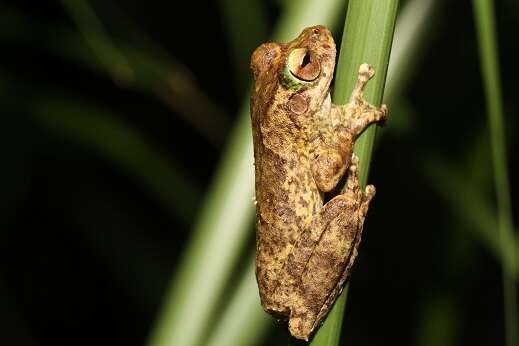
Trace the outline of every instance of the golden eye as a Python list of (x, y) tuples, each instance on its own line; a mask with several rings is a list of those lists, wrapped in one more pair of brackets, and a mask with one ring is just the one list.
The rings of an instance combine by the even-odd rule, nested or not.
[(289, 55), (288, 59), (287, 64), (288, 69), (293, 76), (298, 79), (302, 81), (309, 82), (316, 80), (320, 73), (320, 64), (318, 60), (312, 52), (305, 48), (298, 48), (293, 50)]

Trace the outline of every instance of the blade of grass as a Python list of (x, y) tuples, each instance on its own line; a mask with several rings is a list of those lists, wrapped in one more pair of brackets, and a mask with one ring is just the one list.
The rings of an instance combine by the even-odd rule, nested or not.
[[(494, 230), (498, 228), (498, 219), (495, 212), (492, 209), (491, 203), (486, 199), (479, 184), (467, 183), (466, 177), (471, 175), (469, 173), (461, 172), (454, 169), (439, 159), (429, 159), (423, 166), (423, 171), (452, 210), (454, 214), (458, 216), (464, 224), (469, 224), (467, 228), (494, 257), (512, 270), (512, 273), (516, 280), (519, 278), (519, 264), (515, 257), (511, 257), (509, 252), (504, 252), (501, 246), (500, 239), (496, 235)], [(514, 236), (511, 245), (515, 247), (515, 251), (519, 251), (519, 238)], [(432, 155), (426, 155), (427, 158)]]
[[(398, 4), (398, 0), (350, 0), (346, 17), (343, 39), (341, 45), (336, 77), (336, 88), (333, 95), (334, 104), (342, 104), (347, 102), (355, 82), (359, 66), (363, 63), (369, 63), (375, 68), (376, 74), (372, 81), (368, 84), (364, 96), (369, 102), (376, 105), (380, 105), (382, 98), (393, 35)], [(348, 285), (347, 284), (324, 323), (315, 336), (311, 343), (313, 346), (332, 345), (338, 345), (339, 343)], [(370, 126), (358, 139), (355, 146), (355, 151), (360, 158), (359, 171), (359, 179), (363, 187), (366, 184), (375, 134), (376, 126)]]
[(391, 52), (391, 58), (389, 62), (384, 98), (391, 106), (391, 120), (385, 128), (384, 134), (391, 133), (396, 136), (406, 135), (413, 128), (415, 119), (408, 100), (404, 97), (409, 83), (416, 74), (416, 70), (428, 50), (428, 45), (432, 41), (428, 38), (433, 34), (433, 29), (437, 28), (437, 25), (425, 25), (431, 23), (433, 19), (438, 20), (436, 13), (438, 1), (434, 0), (411, 0), (406, 2), (403, 8), (399, 11), (398, 18), (395, 28), (393, 44)]
[(319, 1), (315, 0), (305, 1), (290, 0), (284, 2), (283, 14), (276, 26), (273, 36), (273, 40), (277, 42), (285, 42), (290, 40), (297, 36), (305, 27), (320, 24), (327, 26), (332, 29), (336, 27), (347, 4), (347, 0), (327, 0)]
[[(188, 245), (167, 294), (156, 323), (148, 340), (148, 345), (198, 345), (211, 325), (210, 318), (216, 307), (235, 263), (239, 260), (238, 255), (248, 236), (252, 236), (253, 232), (251, 227), (254, 211), (252, 202), (254, 185), (252, 142), (248, 95), (241, 107), (237, 124), (231, 133), (229, 141), (193, 232), (193, 236)], [(330, 25), (339, 13), (338, 8), (345, 3), (341, 0), (314, 0), (305, 2), (291, 1), (286, 9), (274, 36), (276, 40), (285, 41), (298, 34), (304, 27), (318, 23)]]
[[(249, 65), (250, 56), (258, 42), (264, 41), (267, 37), (267, 15), (264, 1), (256, 0), (241, 1), (231, 0), (220, 0), (221, 11), (224, 18), (223, 22), (227, 29), (227, 34), (233, 59), (235, 70), (235, 77), (237, 84), (238, 90), (244, 91), (248, 91), (247, 86), (250, 82)], [(247, 35), (242, 34), (247, 31)]]
[(241, 117), (233, 130), (222, 160), (195, 224), (192, 236), (185, 250), (170, 287), (167, 292), (156, 322), (148, 341), (148, 345), (197, 345), (210, 325), (210, 317), (217, 305), (234, 264), (238, 260), (237, 256), (248, 235), (253, 213), (253, 183), (252, 144), (250, 140), (250, 124), (247, 118)]
[[(501, 242), (502, 250), (508, 257), (515, 258), (513, 236), (513, 227), (509, 181), (507, 169), (506, 138), (504, 127), (501, 87), (499, 72), (497, 37), (495, 26), (494, 4), (492, 0), (473, 0), (473, 5), (479, 46), (481, 67), (487, 108), (487, 113), (491, 144), (498, 217), (498, 226)], [(503, 260), (502, 266), (504, 305), (506, 346), (519, 346), (519, 336), (518, 332), (519, 320), (517, 307), (518, 305), (515, 284), (513, 277), (513, 268)]]
[(207, 346), (236, 345), (248, 345), (261, 344), (266, 333), (274, 324), (274, 319), (269, 316), (261, 307), (254, 268), (255, 266), (255, 257), (253, 253), (252, 254), (242, 276), (241, 280), (236, 286), (235, 292), (226, 307), (224, 312), (216, 322), (217, 326), (207, 339)]
[(36, 120), (46, 128), (61, 136), (83, 144), (89, 147), (116, 164), (124, 168), (125, 172), (136, 177), (155, 196), (183, 222), (189, 224), (197, 207), (199, 193), (193, 183), (182, 173), (180, 169), (171, 164), (166, 155), (164, 155), (139, 133), (129, 125), (112, 114), (103, 110), (75, 100), (65, 101), (61, 98), (47, 95), (42, 99), (31, 100), (31, 112)]
[(454, 298), (450, 296), (448, 292), (435, 292), (433, 293), (428, 293), (424, 298), (422, 302), (421, 315), (418, 322), (418, 332), (417, 345), (422, 346), (434, 346), (438, 345), (447, 346), (452, 346), (459, 345), (460, 336), (458, 332), (460, 329), (460, 322), (462, 320), (457, 302)]
[[(34, 32), (42, 32), (40, 49), (46, 49), (52, 54), (93, 69), (97, 72), (106, 74), (121, 86), (134, 88), (157, 96), (175, 111), (184, 116), (204, 135), (217, 144), (221, 143), (228, 127), (223, 111), (200, 90), (187, 69), (140, 32), (107, 2), (103, 2), (113, 23), (117, 23), (118, 29), (126, 34), (124, 40), (111, 37), (88, 2), (61, 0), (68, 5), (64, 7), (81, 30), (77, 32), (65, 27), (50, 24), (32, 23), (21, 13), (9, 8), (3, 8), (0, 12), (0, 20), (3, 24), (1, 34), (2, 40), (22, 42), (28, 44)], [(117, 65), (127, 64), (133, 76), (132, 80), (117, 77)], [(204, 133), (207, 129), (198, 123), (204, 118), (211, 133)], [(96, 25), (88, 25), (92, 20)]]
[(127, 59), (111, 40), (105, 32), (104, 27), (86, 0), (62, 0), (62, 4), (75, 21), (83, 35), (97, 56), (98, 60), (103, 63), (105, 68), (110, 72), (115, 79), (125, 83), (134, 79), (134, 72)]
[(82, 0), (74, 1), (62, 0), (62, 4), (73, 19), (80, 31), (81, 37), (66, 30), (62, 30), (51, 36), (48, 46), (66, 57), (107, 73), (118, 86), (132, 87), (154, 95), (160, 99), (163, 103), (189, 123), (213, 144), (220, 145), (229, 128), (229, 124), (223, 111), (200, 90), (190, 72), (181, 64), (169, 56), (154, 43), (133, 27), (126, 18), (108, 3), (103, 3), (105, 9), (112, 17), (112, 24), (116, 24), (126, 35), (133, 38), (132, 42), (113, 39), (88, 1)]
[[(387, 75), (387, 80), (384, 93), (384, 99), (392, 103), (397, 101), (407, 87), (411, 79), (414, 74), (416, 65), (421, 61), (428, 50), (426, 46), (430, 40), (427, 39), (434, 25), (426, 25), (426, 23), (431, 23), (433, 18), (436, 20), (435, 12), (438, 2), (437, 0), (408, 0), (398, 13), (398, 20), (395, 27), (393, 44), (391, 50), (391, 57), (389, 63)], [(394, 126), (394, 120), (401, 115), (395, 113), (388, 125), (388, 130)]]

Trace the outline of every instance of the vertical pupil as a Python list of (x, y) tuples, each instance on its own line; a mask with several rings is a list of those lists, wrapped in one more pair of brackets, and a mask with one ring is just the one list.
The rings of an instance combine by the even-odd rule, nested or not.
[(305, 68), (304, 67), (311, 62), (310, 55), (308, 52), (304, 55), (301, 65), (301, 67)]

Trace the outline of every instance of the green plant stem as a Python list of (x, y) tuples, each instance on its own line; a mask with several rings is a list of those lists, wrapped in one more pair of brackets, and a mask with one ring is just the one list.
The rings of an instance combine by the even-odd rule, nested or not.
[[(333, 95), (334, 103), (342, 104), (347, 102), (355, 83), (359, 66), (363, 63), (368, 63), (375, 68), (376, 74), (373, 80), (369, 82), (364, 94), (366, 100), (376, 105), (381, 104), (392, 41), (398, 3), (398, 0), (350, 0), (348, 9), (336, 76), (336, 88)], [(338, 345), (348, 287), (346, 286), (342, 294), (338, 299), (330, 313), (312, 341), (311, 345)], [(355, 151), (360, 158), (359, 173), (359, 178), (362, 185), (366, 185), (375, 133), (376, 126), (370, 126), (358, 139), (355, 146)]]
[[(398, 15), (398, 20), (395, 26), (394, 37), (388, 69), (387, 78), (384, 94), (384, 99), (391, 103), (395, 103), (403, 101), (399, 99), (406, 90), (414, 75), (416, 67), (423, 59), (429, 50), (427, 46), (430, 41), (428, 37), (435, 25), (431, 25), (434, 21), (438, 21), (436, 14), (438, 0), (409, 0), (400, 9)], [(391, 116), (391, 122), (388, 123), (388, 128), (392, 128), (396, 119), (401, 116), (393, 112)]]
[(428, 292), (423, 299), (421, 303), (421, 307), (420, 311), (421, 315), (418, 319), (418, 326), (415, 330), (419, 332), (417, 338), (416, 345), (421, 346), (452, 346), (459, 345), (460, 336), (459, 334), (461, 317), (458, 302), (453, 296), (451, 292), (441, 292)]
[[(508, 254), (508, 257), (515, 258), (513, 242), (513, 228), (509, 182), (507, 170), (506, 137), (503, 122), (503, 111), (499, 71), (497, 38), (494, 19), (493, 0), (473, 0), (473, 5), (478, 38), (483, 82), (485, 93), (491, 144), (495, 186), (497, 201), (498, 226), (503, 254)], [(503, 290), (504, 298), (505, 329), (507, 346), (515, 346), (519, 345), (518, 327), (519, 323), (517, 300), (513, 269), (506, 261), (502, 261)]]
[[(440, 159), (428, 159), (423, 166), (424, 175), (428, 178), (455, 215), (465, 224), (470, 225), (467, 228), (476, 239), (500, 262), (507, 262), (502, 265), (510, 267), (516, 281), (519, 279), (519, 263), (508, 253), (503, 252), (500, 239), (495, 236), (495, 231), (498, 227), (498, 219), (493, 209), (491, 204), (486, 197), (481, 191), (481, 186), (471, 182), (467, 182), (467, 176), (471, 175), (474, 170), (457, 170), (452, 167)], [(519, 249), (519, 238), (515, 235), (511, 243), (516, 253)], [(426, 157), (431, 157), (431, 155), (423, 155)]]

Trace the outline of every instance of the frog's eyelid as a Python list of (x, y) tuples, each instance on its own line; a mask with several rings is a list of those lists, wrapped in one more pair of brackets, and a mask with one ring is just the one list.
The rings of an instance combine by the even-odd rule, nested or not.
[(296, 75), (289, 69), (288, 68), (288, 73), (290, 73), (292, 77), (293, 77), (302, 83), (310, 83), (313, 81), (309, 80), (306, 80), (301, 78)]
[(311, 84), (311, 82), (304, 81), (298, 78), (292, 74), (287, 65), (286, 64), (281, 75), (281, 83), (288, 89), (294, 90), (297, 91), (301, 89), (306, 85)]

